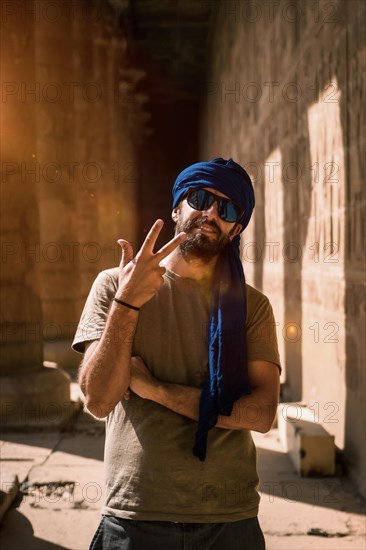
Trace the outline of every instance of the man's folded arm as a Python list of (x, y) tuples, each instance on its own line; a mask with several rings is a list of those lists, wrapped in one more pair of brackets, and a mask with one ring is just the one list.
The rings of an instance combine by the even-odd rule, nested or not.
[[(279, 369), (276, 364), (266, 361), (249, 361), (248, 366), (249, 381), (252, 388), (252, 393), (239, 398), (234, 404), (231, 416), (219, 416), (216, 427), (227, 429), (247, 429), (265, 433), (271, 428), (276, 413), (279, 396), (280, 383), (279, 378)], [(153, 387), (148, 398), (177, 413), (197, 421), (199, 417), (199, 405), (201, 389), (188, 386), (157, 381), (157, 385)]]

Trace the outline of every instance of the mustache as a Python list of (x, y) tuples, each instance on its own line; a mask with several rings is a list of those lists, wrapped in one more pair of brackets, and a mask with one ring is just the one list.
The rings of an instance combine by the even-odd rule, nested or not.
[(216, 234), (220, 236), (221, 234), (221, 230), (217, 224), (214, 220), (208, 220), (207, 217), (201, 216), (203, 217), (196, 218), (196, 219), (189, 222), (187, 224), (186, 230), (191, 230), (203, 224), (209, 226), (215, 230)]

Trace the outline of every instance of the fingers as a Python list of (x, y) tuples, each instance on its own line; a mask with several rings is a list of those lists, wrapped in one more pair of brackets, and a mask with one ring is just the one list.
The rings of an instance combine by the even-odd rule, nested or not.
[(120, 246), (122, 250), (121, 266), (123, 267), (132, 260), (133, 256), (133, 250), (132, 246), (129, 242), (122, 239), (120, 239), (117, 241)]
[(137, 365), (143, 365), (141, 366), (145, 367), (145, 365), (141, 357), (137, 355), (131, 357), (131, 362), (134, 366)]
[(157, 239), (164, 224), (163, 220), (158, 219), (153, 225), (145, 239), (145, 240), (140, 250), (139, 255), (143, 256), (147, 254), (152, 254)]
[(181, 232), (159, 250), (155, 255), (159, 261), (161, 260), (170, 254), (187, 236), (187, 234), (183, 232)]
[(158, 219), (153, 225), (145, 239), (145, 240), (136, 258), (141, 257), (147, 256), (154, 255), (158, 262), (159, 262), (167, 256), (187, 237), (186, 233), (182, 232), (177, 235), (170, 241), (165, 245), (164, 245), (155, 255), (153, 251), (158, 237), (164, 224), (163, 220)]
[(123, 398), (126, 400), (129, 400), (130, 398), (130, 389), (128, 389), (124, 394)]

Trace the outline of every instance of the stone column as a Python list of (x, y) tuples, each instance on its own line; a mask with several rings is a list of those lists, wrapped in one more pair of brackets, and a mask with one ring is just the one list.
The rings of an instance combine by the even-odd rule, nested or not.
[[(129, 118), (134, 106), (131, 102), (125, 106), (119, 90), (120, 74), (126, 63), (127, 51), (126, 39), (118, 28), (108, 7), (102, 3), (94, 3), (94, 13), (90, 13), (90, 5), (86, 0), (78, 2), (78, 8), (72, 21), (74, 50), (73, 54), (74, 80), (81, 83), (84, 93), (75, 94), (74, 103), (74, 132), (73, 145), (76, 158), (81, 166), (90, 167), (84, 174), (78, 173), (75, 183), (76, 195), (77, 231), (80, 279), (76, 320), (78, 319), (93, 281), (100, 270), (116, 266), (120, 256), (120, 249), (116, 241), (120, 236), (134, 242), (136, 237), (135, 196), (136, 191), (135, 160), (135, 140), (130, 130)], [(95, 178), (93, 179), (93, 165)]]
[[(133, 103), (122, 107), (120, 103), (119, 86), (119, 68), (125, 64), (125, 42), (116, 29), (112, 18), (103, 12), (105, 16), (99, 22), (94, 34), (93, 60), (94, 80), (101, 92), (100, 100), (95, 103), (92, 119), (95, 130), (95, 138), (92, 144), (91, 155), (100, 168), (100, 177), (95, 187), (95, 194), (97, 198), (98, 218), (97, 232), (99, 240), (100, 254), (99, 269), (105, 269), (117, 265), (119, 260), (119, 248), (116, 242), (120, 236), (132, 241), (136, 238), (136, 221), (134, 215), (134, 192), (135, 180), (134, 176), (135, 164), (133, 155), (135, 148), (135, 137), (130, 128), (129, 121), (134, 112), (134, 107)], [(127, 108), (127, 114), (122, 108)]]
[[(131, 92), (127, 97), (120, 91), (121, 75), (127, 63), (127, 40), (116, 30), (115, 34), (111, 41), (108, 50), (109, 69), (108, 74), (108, 95), (109, 125), (110, 144), (109, 153), (109, 163), (113, 170), (109, 175), (107, 184), (110, 190), (111, 197), (110, 210), (114, 225), (115, 235), (134, 241), (136, 237), (136, 230), (137, 224), (135, 202), (137, 195), (137, 173), (136, 150), (138, 137), (136, 133), (143, 130), (138, 122), (136, 109), (140, 109), (140, 99), (133, 91), (134, 83), (129, 84)], [(135, 133), (131, 127), (135, 125)], [(130, 73), (130, 79), (134, 76)]]
[(86, 172), (74, 148), (74, 101), (78, 94), (89, 93), (74, 75), (72, 60), (73, 44), (70, 29), (72, 19), (78, 11), (72, 12), (66, 9), (67, 5), (60, 0), (53, 3), (53, 9), (42, 9), (39, 20), (35, 26), (36, 79), (41, 91), (40, 100), (37, 106), (37, 136), (38, 160), (40, 167), (40, 211), (42, 290), (43, 313), (46, 330), (44, 336), (45, 354), (46, 360), (57, 361), (62, 367), (77, 366), (78, 359), (70, 348), (77, 316), (76, 309), (79, 292), (79, 281), (78, 264), (80, 251), (77, 236), (76, 179)]
[(114, 256), (114, 245), (116, 240), (113, 236), (115, 229), (114, 217), (111, 211), (112, 206), (111, 193), (111, 180), (113, 183), (113, 167), (109, 161), (111, 137), (109, 129), (109, 110), (108, 106), (109, 94), (108, 67), (108, 53), (110, 37), (112, 30), (111, 22), (106, 19), (107, 13), (95, 28), (92, 51), (94, 80), (99, 90), (99, 98), (94, 106), (92, 116), (92, 123), (95, 130), (95, 138), (92, 143), (91, 154), (93, 161), (99, 168), (99, 177), (95, 185), (95, 192), (98, 222), (96, 227), (98, 238), (99, 260), (97, 266), (99, 271), (115, 265)]
[(1, 72), (3, 84), (3, 93), (1, 109), (1, 136), (6, 138), (2, 140), (1, 149), (2, 174), (1, 183), (1, 250), (2, 254), (1, 285), (1, 330), (2, 352), (0, 362), (0, 400), (2, 429), (61, 422), (69, 408), (70, 392), (68, 378), (59, 369), (43, 368), (43, 323), (41, 301), (40, 272), (40, 261), (42, 253), (40, 245), (39, 196), (39, 167), (37, 154), (36, 117), (39, 95), (35, 74), (34, 41), (34, 2), (27, 0), (8, 5), (2, 21), (1, 46)]
[(98, 260), (94, 262), (93, 250), (96, 250), (94, 244), (100, 242), (100, 236), (98, 226), (98, 212), (97, 193), (98, 183), (91, 180), (88, 167), (96, 164), (98, 170), (99, 160), (95, 155), (96, 150), (95, 143), (97, 132), (94, 117), (97, 102), (101, 100), (98, 94), (91, 95), (92, 90), (99, 91), (99, 84), (96, 80), (94, 73), (93, 38), (99, 18), (99, 14), (91, 11), (91, 7), (87, 0), (78, 1), (78, 8), (73, 19), (72, 24), (74, 50), (72, 60), (75, 79), (82, 84), (74, 98), (74, 134), (73, 141), (75, 156), (80, 166), (84, 168), (78, 172), (75, 178), (77, 231), (77, 253), (79, 260), (79, 290), (75, 323), (78, 320), (93, 281), (99, 270)]
[[(119, 171), (118, 178), (117, 199), (120, 205), (120, 213), (118, 223), (118, 227), (124, 237), (134, 243), (137, 250), (140, 243), (137, 239), (139, 232), (139, 224), (143, 214), (140, 209), (141, 163), (145, 161), (141, 156), (141, 143), (149, 131), (145, 122), (138, 119), (139, 115), (149, 117), (149, 113), (142, 113), (142, 106), (148, 100), (148, 95), (136, 93), (136, 86), (147, 75), (144, 71), (136, 67), (126, 68), (126, 62), (116, 68), (115, 80), (117, 84), (117, 95), (118, 99), (115, 103), (116, 114), (119, 122), (116, 131), (117, 138), (115, 155), (118, 160)], [(116, 47), (121, 57), (122, 40), (118, 39)]]

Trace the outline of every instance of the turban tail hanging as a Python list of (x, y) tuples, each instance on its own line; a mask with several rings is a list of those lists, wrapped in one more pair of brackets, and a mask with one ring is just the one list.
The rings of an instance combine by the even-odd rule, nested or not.
[[(238, 234), (226, 248), (222, 251), (218, 260), (214, 275), (209, 323), (209, 378), (202, 391), (200, 400), (198, 428), (192, 453), (202, 461), (206, 458), (208, 431), (216, 424), (219, 415), (230, 416), (235, 402), (240, 397), (251, 392), (248, 376), (246, 327), (246, 290), (244, 273), (240, 257), (240, 238)], [(177, 206), (189, 189), (196, 188), (212, 188), (224, 194), (243, 207), (244, 213), (239, 222), (242, 226), (242, 231), (248, 224), (255, 204), (253, 187), (250, 179), (245, 170), (231, 159), (227, 160), (218, 158), (211, 161), (198, 163), (188, 167), (179, 174), (173, 186), (173, 209)]]

